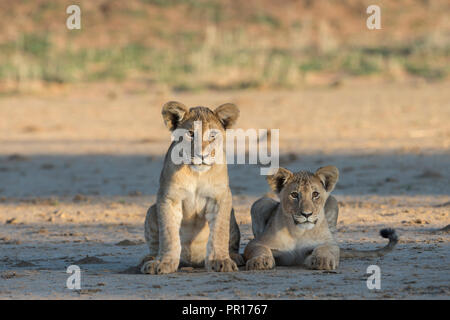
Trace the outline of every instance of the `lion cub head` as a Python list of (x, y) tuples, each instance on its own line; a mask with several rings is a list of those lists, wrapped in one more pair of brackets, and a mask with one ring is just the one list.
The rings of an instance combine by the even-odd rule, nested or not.
[(319, 169), (314, 173), (303, 171), (295, 173), (280, 167), (276, 174), (267, 177), (268, 182), (273, 191), (278, 193), (283, 211), (283, 213), (292, 217), (293, 221), (299, 228), (308, 230), (314, 228), (316, 224), (324, 219), (324, 207), (326, 200), (338, 181), (339, 173), (337, 168), (333, 166), (326, 166)]
[(217, 149), (216, 146), (220, 145), (220, 150), (225, 151), (225, 138), (226, 134), (225, 130), (231, 127), (236, 121), (239, 115), (239, 110), (235, 105), (230, 103), (222, 104), (214, 110), (204, 107), (196, 107), (188, 109), (184, 104), (174, 101), (165, 103), (162, 109), (162, 115), (165, 123), (169, 130), (173, 132), (176, 130), (182, 133), (182, 141), (190, 143), (190, 150), (187, 163), (196, 171), (204, 171), (214, 164), (219, 156), (215, 154)]

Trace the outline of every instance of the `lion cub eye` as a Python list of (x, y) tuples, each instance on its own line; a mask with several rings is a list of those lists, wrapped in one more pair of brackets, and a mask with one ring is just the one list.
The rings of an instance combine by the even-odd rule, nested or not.
[(210, 141), (215, 140), (217, 136), (217, 133), (215, 132), (211, 132), (210, 135)]
[(299, 192), (291, 192), (290, 195), (293, 199), (298, 199), (299, 194), (297, 193)]
[(192, 139), (194, 136), (194, 131), (190, 130), (187, 132), (186, 131), (186, 136), (188, 139)]
[(319, 192), (316, 191), (315, 190), (312, 194), (313, 199), (317, 199), (319, 196)]

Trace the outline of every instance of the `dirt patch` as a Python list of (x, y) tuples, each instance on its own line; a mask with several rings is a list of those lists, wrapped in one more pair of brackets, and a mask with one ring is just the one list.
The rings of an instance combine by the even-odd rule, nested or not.
[(14, 162), (29, 161), (30, 159), (30, 157), (24, 155), (18, 154), (13, 154), (7, 157), (7, 161)]
[(417, 176), (416, 177), (420, 179), (440, 179), (443, 177), (442, 174), (436, 171), (432, 170), (425, 170), (423, 173)]
[(22, 261), (20, 261), (13, 266), (14, 267), (32, 267), (36, 265), (30, 262), (21, 260)]
[(140, 245), (144, 243), (143, 241), (134, 241), (126, 239), (124, 240), (123, 240), (115, 244), (115, 245), (120, 246), (133, 246)]
[(15, 278), (24, 276), (15, 272), (3, 272), (0, 274), (0, 278), (1, 278), (6, 280)]
[(93, 256), (86, 256), (86, 257), (81, 259), (74, 262), (74, 264), (94, 264), (102, 264), (106, 263), (103, 259)]
[(124, 274), (141, 274), (140, 268), (137, 266), (132, 266), (130, 267), (129, 267), (124, 270), (119, 272), (119, 273)]
[(81, 295), (88, 295), (100, 292), (103, 290), (96, 288), (94, 289), (87, 289), (73, 290), (76, 292)]

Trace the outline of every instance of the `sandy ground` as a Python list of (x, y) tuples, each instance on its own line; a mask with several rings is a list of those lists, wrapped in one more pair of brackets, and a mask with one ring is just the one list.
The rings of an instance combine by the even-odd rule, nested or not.
[[(170, 93), (164, 90), (135, 90), (131, 87), (109, 86), (67, 89), (42, 95), (3, 97), (0, 101), (0, 298), (125, 299), (245, 299), (249, 298), (320, 299), (351, 298), (386, 299), (427, 298), (448, 299), (450, 295), (450, 239), (448, 231), (440, 230), (450, 223), (450, 149), (450, 92), (447, 84), (419, 84), (405, 85), (346, 86), (332, 89), (315, 89), (292, 92), (286, 91)], [(162, 159), (171, 138), (163, 123), (159, 111), (163, 103), (175, 99), (190, 105), (216, 106), (227, 101), (235, 102), (242, 109), (238, 126), (244, 128), (280, 128), (281, 165), (293, 170), (312, 169), (331, 164), (340, 168), (341, 178), (334, 193), (341, 203), (337, 237), (342, 246), (369, 249), (384, 245), (385, 241), (378, 236), (379, 228), (395, 227), (401, 239), (395, 252), (382, 258), (363, 260), (343, 260), (335, 272), (312, 271), (297, 267), (281, 267), (271, 271), (222, 274), (208, 273), (200, 269), (184, 269), (176, 274), (157, 276), (135, 274), (133, 268), (147, 251), (142, 233), (146, 210), (155, 199)], [(249, 209), (252, 202), (269, 190), (256, 165), (230, 165), (230, 180), (234, 204), (242, 234), (242, 250), (251, 237)], [(79, 265), (82, 271), (82, 290), (66, 289), (66, 267), (73, 264)], [(381, 270), (381, 290), (369, 290), (366, 285), (368, 265), (378, 265)]]

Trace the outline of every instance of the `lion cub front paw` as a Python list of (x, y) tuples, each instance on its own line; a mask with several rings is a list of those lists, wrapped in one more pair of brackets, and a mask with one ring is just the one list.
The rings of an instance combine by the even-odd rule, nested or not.
[(179, 264), (179, 261), (174, 260), (170, 259), (165, 259), (161, 261), (160, 260), (156, 260), (148, 261), (144, 262), (141, 268), (141, 272), (145, 274), (166, 274), (176, 272)]
[(247, 261), (246, 265), (246, 269), (249, 270), (266, 270), (273, 269), (275, 266), (275, 261), (273, 257), (272, 256), (262, 255), (263, 256), (258, 256), (251, 259)]
[(206, 265), (207, 271), (224, 272), (229, 272), (238, 271), (238, 268), (236, 264), (233, 260), (229, 258), (224, 258), (226, 259), (220, 259), (210, 260)]
[(242, 255), (238, 253), (233, 253), (235, 252), (231, 253), (230, 252), (230, 256), (233, 261), (238, 265), (236, 266), (243, 266), (245, 263), (245, 261)]
[(310, 269), (323, 270), (335, 270), (337, 267), (339, 262), (338, 261), (335, 257), (335, 256), (330, 253), (326, 254), (327, 253), (317, 253), (313, 252), (309, 258), (307, 259), (306, 264)]

